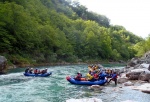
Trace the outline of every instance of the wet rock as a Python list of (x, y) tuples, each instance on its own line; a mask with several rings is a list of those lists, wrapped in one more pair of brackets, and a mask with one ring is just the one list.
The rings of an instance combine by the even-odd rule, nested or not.
[[(131, 59), (131, 61), (127, 64), (125, 68), (126, 72), (126, 76), (128, 80), (139, 80), (134, 84), (138, 85), (142, 85), (141, 84), (150, 82), (150, 51), (149, 51), (140, 58), (135, 58)], [(145, 88), (147, 89), (139, 89), (143, 91), (141, 92), (147, 92), (147, 94), (150, 90), (150, 88)], [(129, 84), (131, 83), (125, 82), (125, 85), (128, 85), (126, 86), (131, 85)], [(131, 81), (134, 82), (136, 81)], [(131, 84), (132, 85), (132, 82)]]
[(150, 64), (148, 64), (144, 63), (140, 65), (139, 68), (144, 68), (148, 69), (148, 68), (150, 65)]
[(150, 79), (150, 73), (144, 73), (146, 72), (142, 73), (141, 73), (139, 77), (139, 80), (145, 81), (149, 81)]
[(128, 66), (137, 68), (134, 66), (138, 66), (136, 65), (145, 63), (146, 64), (150, 64), (150, 51), (148, 51), (148, 52), (144, 54), (141, 58), (132, 58), (131, 61), (126, 65)]
[(149, 64), (148, 70), (150, 71), (150, 66)]
[[(138, 80), (140, 75), (141, 75), (142, 78), (141, 72), (142, 73), (150, 73), (150, 71), (147, 71), (149, 70), (144, 68), (142, 69), (134, 69), (127, 73), (126, 76), (127, 77), (131, 80)], [(146, 77), (146, 76), (145, 75), (145, 77)]]
[(120, 73), (125, 73), (126, 72), (126, 68), (122, 68), (121, 70), (120, 68)]
[(150, 64), (150, 51), (149, 51), (145, 53), (141, 59), (141, 61), (142, 59), (145, 63)]
[(142, 84), (141, 86), (134, 87), (131, 89), (138, 90), (139, 90), (146, 93), (150, 93), (150, 84), (148, 83), (144, 83), (146, 84)]
[(127, 66), (134, 67), (136, 65), (140, 62), (139, 58), (132, 58), (131, 60), (127, 65)]
[(132, 82), (128, 81), (129, 82), (125, 82), (124, 85), (125, 86), (133, 86), (134, 84)]
[(120, 76), (120, 78), (127, 78), (126, 75), (126, 73), (121, 73)]
[(7, 60), (4, 56), (0, 56), (0, 74), (5, 74), (7, 72), (5, 72), (7, 68)]
[(132, 72), (130, 73), (134, 73), (138, 74), (149, 70), (145, 69), (134, 69), (130, 71)]
[(142, 72), (129, 72), (126, 74), (126, 78), (127, 77), (131, 80), (138, 80), (138, 78), (141, 73)]
[(134, 67), (129, 67), (131, 68), (127, 68), (126, 71), (127, 72), (131, 72), (131, 70), (134, 70)]
[(122, 84), (123, 83), (127, 82), (129, 80), (126, 78), (119, 78), (118, 81), (118, 83)]
[(150, 90), (140, 90), (145, 93), (149, 93), (150, 95)]
[(135, 69), (139, 68), (141, 64), (138, 64), (134, 66), (134, 70)]
[(143, 83), (147, 83), (147, 81), (142, 81), (140, 79), (138, 83), (143, 84)]
[(102, 90), (104, 88), (101, 86), (97, 85), (94, 85), (90, 86), (90, 89), (98, 90)]
[(140, 75), (131, 75), (127, 78), (130, 80), (138, 80), (139, 76)]

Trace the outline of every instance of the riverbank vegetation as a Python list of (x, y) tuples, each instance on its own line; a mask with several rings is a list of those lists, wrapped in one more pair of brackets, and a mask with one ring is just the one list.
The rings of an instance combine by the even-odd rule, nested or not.
[[(5, 56), (8, 60), (10, 64), (20, 65), (27, 64), (47, 63), (70, 62), (77, 62), (100, 61), (104, 60), (107, 61), (113, 61), (126, 60), (130, 59), (136, 55), (142, 55), (143, 52), (149, 50), (148, 41), (140, 37), (135, 35), (131, 32), (127, 31), (123, 26), (117, 25), (111, 25), (109, 18), (103, 15), (97, 14), (88, 10), (85, 6), (81, 5), (77, 2), (72, 2), (69, 0), (0, 0), (0, 55)], [(139, 49), (143, 43), (146, 45)]]

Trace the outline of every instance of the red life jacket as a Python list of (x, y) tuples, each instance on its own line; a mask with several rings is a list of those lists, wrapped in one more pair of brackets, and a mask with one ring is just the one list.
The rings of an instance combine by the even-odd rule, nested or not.
[(82, 76), (80, 75), (82, 74), (78, 74), (75, 78), (76, 80), (80, 80)]
[(97, 79), (99, 78), (98, 74), (94, 74), (94, 78)]
[(38, 72), (37, 68), (36, 70), (35, 68), (34, 73), (37, 74)]

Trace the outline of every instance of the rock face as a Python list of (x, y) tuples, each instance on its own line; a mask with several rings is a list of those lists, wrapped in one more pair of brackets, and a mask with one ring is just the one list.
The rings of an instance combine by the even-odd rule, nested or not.
[(132, 58), (130, 62), (129, 62), (127, 66), (130, 67), (135, 67), (136, 65), (140, 65), (144, 63), (149, 64), (150, 64), (150, 51), (146, 53), (140, 58)]
[(149, 83), (150, 77), (150, 73), (141, 73), (139, 77), (139, 80), (146, 81), (148, 81)]
[(0, 56), (0, 74), (5, 74), (5, 70), (7, 69), (7, 60), (4, 56)]
[[(136, 87), (138, 88), (134, 88), (132, 89), (137, 89), (143, 91), (141, 92), (150, 93), (150, 51), (146, 53), (140, 58), (132, 58), (130, 62), (126, 65), (125, 69), (125, 73), (128, 80), (137, 80), (145, 82), (147, 84), (144, 84), (140, 86)], [(126, 80), (124, 79), (123, 81), (125, 86), (130, 86), (134, 84), (132, 83), (129, 81), (130, 82), (125, 82)]]
[(150, 77), (150, 51), (146, 53), (140, 58), (136, 58), (130, 59), (132, 60), (128, 63), (126, 68), (127, 72), (126, 77), (130, 80), (137, 80), (148, 81), (149, 83)]

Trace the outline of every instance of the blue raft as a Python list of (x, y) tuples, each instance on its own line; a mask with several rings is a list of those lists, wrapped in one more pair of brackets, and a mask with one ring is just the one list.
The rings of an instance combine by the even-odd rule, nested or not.
[(52, 73), (53, 72), (50, 72), (42, 74), (37, 74), (31, 73), (33, 74), (29, 73), (24, 73), (25, 77), (26, 76), (39, 77), (47, 77), (51, 75)]
[(73, 78), (69, 76), (66, 77), (66, 78), (71, 84), (82, 85), (103, 85), (108, 81), (106, 79), (104, 80), (90, 81), (78, 81)]

